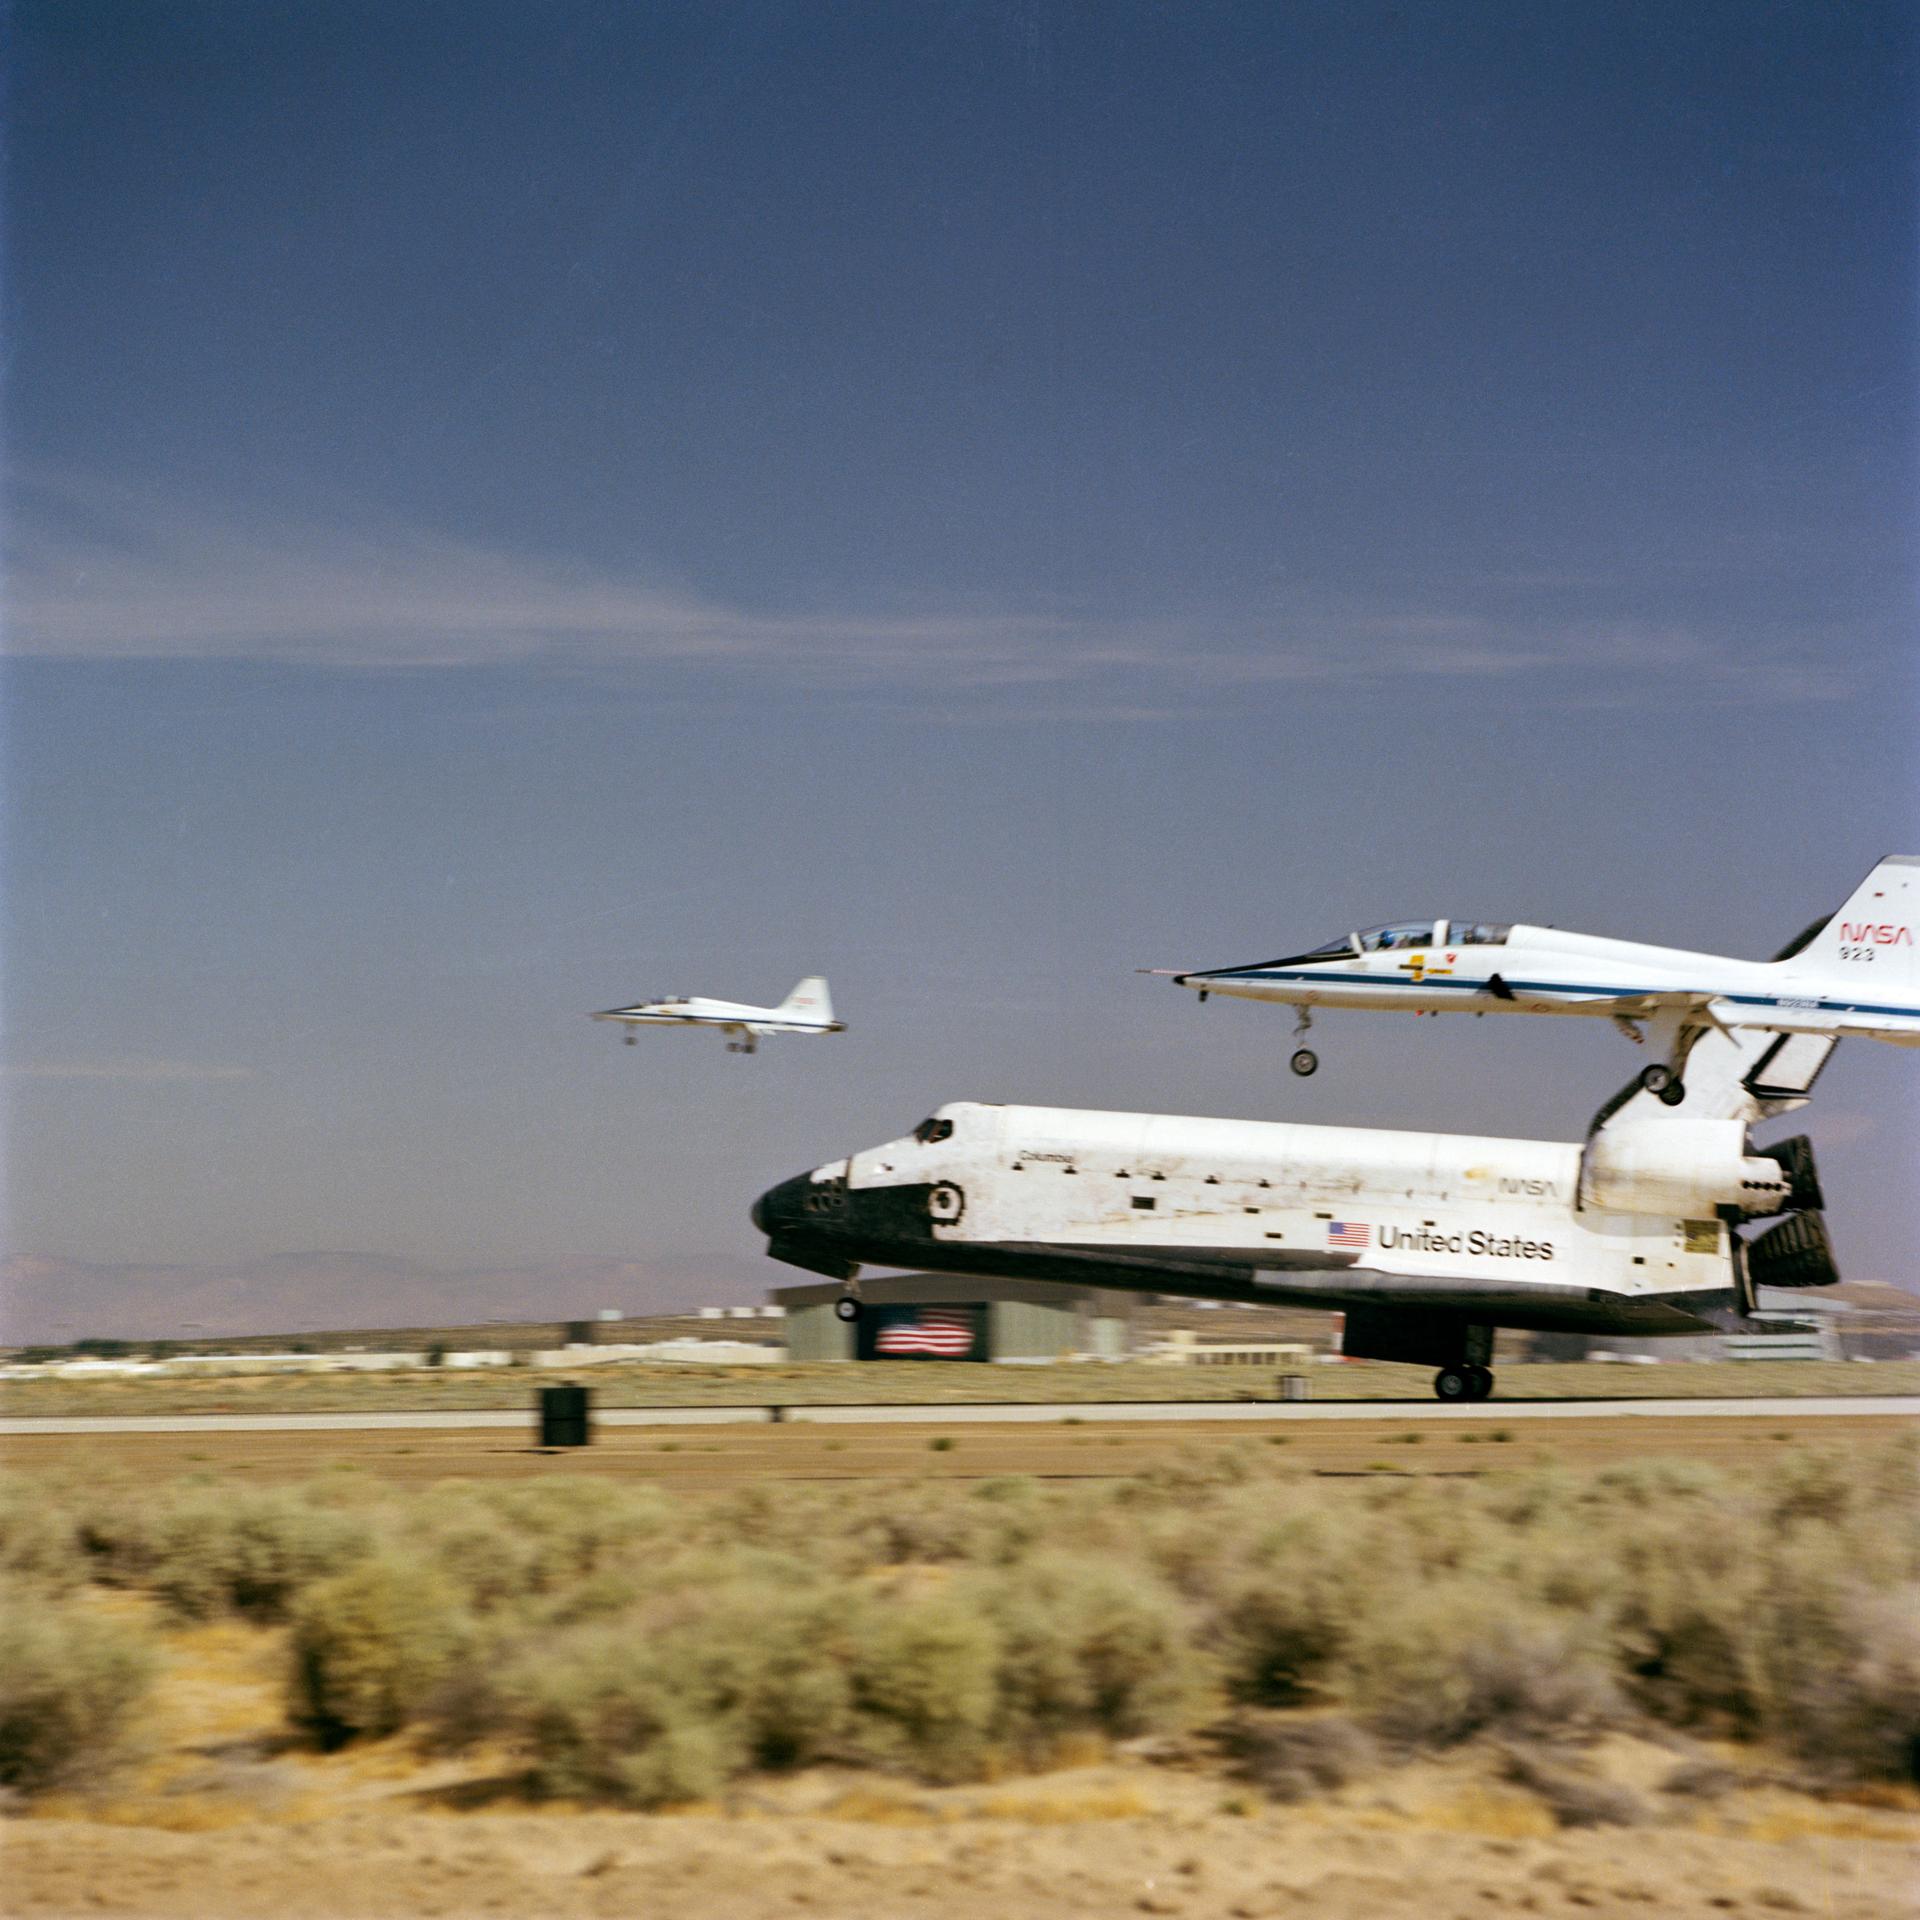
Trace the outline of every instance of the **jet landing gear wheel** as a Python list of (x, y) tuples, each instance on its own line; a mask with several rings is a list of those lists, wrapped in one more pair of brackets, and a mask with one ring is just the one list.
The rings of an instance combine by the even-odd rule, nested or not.
[(1475, 1365), (1443, 1368), (1434, 1378), (1434, 1393), (1439, 1400), (1450, 1402), (1482, 1401), (1490, 1397), (1494, 1386), (1494, 1378), (1490, 1369)]
[[(1317, 1054), (1305, 1045), (1299, 1045), (1290, 1058), (1291, 1071), (1297, 1076), (1310, 1077), (1317, 1069), (1319, 1064)], [(1312, 1015), (1310, 1006), (1300, 1005), (1293, 1036), (1298, 1041), (1302, 1040), (1312, 1026)]]
[(1662, 1098), (1668, 1104), (1678, 1104), (1684, 1097), (1684, 1089), (1668, 1098), (1674, 1088), (1682, 1087), (1679, 1077), (1672, 1067), (1662, 1062), (1654, 1062), (1645, 1067), (1638, 1076), (1640, 1086), (1646, 1091)]
[(862, 1304), (856, 1296), (849, 1294), (840, 1297), (834, 1304), (834, 1314), (841, 1322), (850, 1323), (858, 1320), (862, 1311)]
[(1473, 1365), (1464, 1370), (1470, 1375), (1471, 1389), (1468, 1397), (1478, 1402), (1490, 1398), (1494, 1388), (1494, 1377), (1491, 1370), (1483, 1366)]
[(1686, 1092), (1684, 1083), (1676, 1079), (1659, 1090), (1656, 1097), (1664, 1104), (1670, 1107), (1678, 1106), (1686, 1099)]

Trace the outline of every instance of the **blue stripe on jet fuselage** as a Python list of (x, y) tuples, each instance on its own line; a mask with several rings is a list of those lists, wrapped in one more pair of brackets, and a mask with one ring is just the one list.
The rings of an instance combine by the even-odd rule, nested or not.
[[(1300, 981), (1335, 988), (1405, 987), (1434, 988), (1489, 994), (1487, 982), (1430, 976), (1422, 980), (1380, 975), (1332, 976), (1313, 972), (1252, 970), (1241, 972), (1208, 974), (1208, 981)], [(1700, 990), (1706, 998), (1783, 1011), (1847, 1012), (1920, 1019), (1920, 1008), (1797, 997), (1786, 999), (1776, 996)], [(1652, 987), (1629, 988), (1560, 982), (1539, 982), (1505, 979), (1514, 992), (1554, 993), (1612, 999), (1687, 990)]]

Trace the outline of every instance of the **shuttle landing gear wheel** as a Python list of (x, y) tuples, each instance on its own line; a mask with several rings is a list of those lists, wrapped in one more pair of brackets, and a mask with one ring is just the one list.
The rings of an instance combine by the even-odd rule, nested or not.
[(1683, 1082), (1675, 1078), (1659, 1089), (1656, 1096), (1662, 1103), (1670, 1107), (1677, 1106), (1685, 1100), (1686, 1090)]
[(861, 1315), (862, 1305), (858, 1298), (850, 1294), (841, 1296), (835, 1303), (834, 1312), (837, 1318), (843, 1322), (850, 1323), (857, 1321)]
[(1469, 1376), (1470, 1389), (1467, 1398), (1480, 1402), (1491, 1397), (1494, 1387), (1494, 1376), (1490, 1369), (1476, 1365), (1463, 1369)]
[(1464, 1401), (1478, 1397), (1473, 1391), (1473, 1374), (1479, 1370), (1465, 1367), (1449, 1367), (1437, 1372), (1434, 1381), (1435, 1396), (1443, 1401)]
[(1301, 1077), (1307, 1077), (1316, 1072), (1319, 1064), (1317, 1054), (1308, 1048), (1300, 1048), (1293, 1053), (1290, 1060), (1290, 1066), (1293, 1073)]

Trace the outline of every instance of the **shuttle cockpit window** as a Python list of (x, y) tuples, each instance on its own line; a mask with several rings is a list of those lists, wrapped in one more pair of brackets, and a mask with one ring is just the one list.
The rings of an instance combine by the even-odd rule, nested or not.
[(913, 1131), (913, 1138), (923, 1144), (937, 1143), (952, 1138), (955, 1124), (949, 1119), (930, 1117), (919, 1124)]
[(1479, 923), (1453, 920), (1450, 924), (1449, 944), (1460, 946), (1505, 944), (1511, 932), (1511, 924)]
[(1405, 923), (1364, 930), (1359, 936), (1361, 950), (1365, 952), (1393, 950), (1426, 946), (1433, 944), (1434, 923)]

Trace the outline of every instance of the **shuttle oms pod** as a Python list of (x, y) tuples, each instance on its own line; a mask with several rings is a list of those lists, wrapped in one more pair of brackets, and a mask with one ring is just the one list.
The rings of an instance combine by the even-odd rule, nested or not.
[[(1745, 1115), (1694, 1112), (1687, 1122), (1629, 1090), (1582, 1144), (964, 1102), (944, 1106), (907, 1136), (820, 1166), (763, 1194), (752, 1210), (772, 1257), (846, 1283), (840, 1312), (855, 1318), (862, 1265), (951, 1271), (1343, 1311), (1348, 1355), (1433, 1365), (1441, 1399), (1485, 1398), (1494, 1328), (1687, 1335), (1736, 1326), (1753, 1305), (1753, 1285), (1823, 1285), (1838, 1278), (1819, 1213), (1820, 1185), (1804, 1140), (1758, 1153), (1748, 1143)], [(1751, 1241), (1737, 1229), (1764, 1218), (1780, 1223)], [(1721, 1106), (1753, 1097), (1729, 1091)]]

